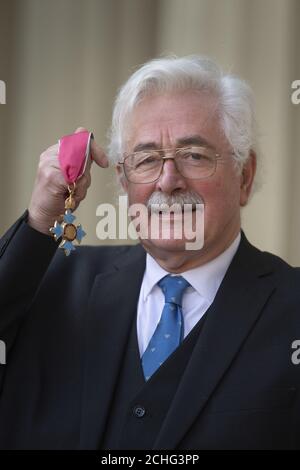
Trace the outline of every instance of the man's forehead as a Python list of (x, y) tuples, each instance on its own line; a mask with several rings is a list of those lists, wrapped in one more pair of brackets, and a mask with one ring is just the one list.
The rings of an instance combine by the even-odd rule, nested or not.
[(193, 145), (204, 145), (212, 148), (216, 148), (216, 140), (219, 136), (220, 127), (218, 113), (218, 103), (216, 98), (202, 93), (192, 92), (177, 94), (145, 97), (133, 110), (128, 119), (124, 134), (124, 142), (126, 151), (132, 151), (169, 146), (171, 147)]
[(190, 92), (152, 96), (145, 97), (139, 102), (135, 106), (130, 113), (129, 119), (133, 125), (143, 126), (144, 123), (153, 121), (164, 124), (173, 123), (179, 118), (180, 120), (191, 121), (196, 117), (200, 121), (210, 118), (214, 118), (218, 115), (217, 111), (219, 108), (219, 102), (216, 97), (194, 91)]
[[(195, 145), (214, 149), (213, 142), (203, 136), (199, 134), (193, 134), (177, 138), (171, 143), (176, 147), (183, 147)], [(156, 149), (160, 148), (161, 142), (153, 140), (142, 139), (137, 143), (135, 144), (132, 150), (135, 152), (143, 150)]]

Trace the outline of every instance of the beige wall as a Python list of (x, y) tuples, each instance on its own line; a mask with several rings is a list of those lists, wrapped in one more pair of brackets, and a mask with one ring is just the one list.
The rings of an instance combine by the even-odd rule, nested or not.
[[(92, 129), (101, 144), (105, 145), (113, 101), (117, 89), (136, 66), (153, 57), (165, 53), (187, 54), (198, 53), (213, 56), (226, 70), (242, 75), (252, 86), (257, 97), (258, 119), (261, 131), (261, 149), (263, 157), (263, 185), (243, 212), (243, 226), (250, 240), (261, 248), (275, 252), (295, 265), (300, 263), (300, 212), (297, 207), (300, 200), (299, 178), (300, 174), (300, 105), (296, 106), (291, 103), (291, 81), (300, 78), (300, 29), (297, 21), (300, 17), (300, 0), (0, 0), (0, 79), (7, 82), (7, 105), (0, 105), (0, 234), (4, 231), (27, 206), (34, 180), (39, 154), (62, 135), (70, 132), (80, 124)], [(89, 233), (88, 243), (99, 243), (95, 235), (96, 207), (99, 203), (115, 201), (113, 170), (105, 171), (93, 168), (93, 183), (88, 196), (78, 211), (78, 218)]]

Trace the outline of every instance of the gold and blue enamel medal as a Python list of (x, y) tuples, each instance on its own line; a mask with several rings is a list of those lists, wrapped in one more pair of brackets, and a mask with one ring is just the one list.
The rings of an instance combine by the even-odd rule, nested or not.
[(93, 134), (86, 131), (81, 132), (66, 136), (60, 139), (59, 144), (59, 150), (58, 157), (61, 169), (65, 179), (68, 184), (68, 196), (65, 201), (65, 211), (61, 218), (61, 222), (55, 221), (54, 226), (49, 229), (55, 240), (60, 241), (59, 248), (63, 248), (67, 257), (71, 252), (75, 250), (74, 242), (81, 243), (82, 239), (86, 234), (80, 224), (75, 226), (74, 222), (76, 218), (73, 214), (76, 205), (74, 197), (76, 189), (76, 181), (83, 175), (90, 157), (90, 144)]
[(55, 221), (54, 226), (50, 228), (50, 232), (51, 232), (55, 240), (57, 241), (61, 238), (59, 248), (63, 248), (66, 255), (67, 256), (73, 251), (75, 250), (73, 243), (75, 241), (80, 244), (83, 238), (86, 234), (82, 228), (80, 224), (76, 225), (73, 223), (76, 218), (72, 213), (75, 207), (74, 193), (76, 188), (76, 183), (73, 183), (73, 186), (68, 186), (69, 195), (65, 202), (65, 211), (62, 222)]

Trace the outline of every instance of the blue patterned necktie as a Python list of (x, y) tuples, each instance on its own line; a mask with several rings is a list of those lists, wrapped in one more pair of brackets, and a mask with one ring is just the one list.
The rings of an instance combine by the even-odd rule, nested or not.
[(183, 277), (167, 275), (158, 283), (164, 294), (165, 298), (165, 303), (160, 320), (152, 337), (142, 357), (142, 363), (145, 379), (148, 380), (151, 376), (179, 345), (183, 336), (182, 298), (184, 290), (190, 285)]

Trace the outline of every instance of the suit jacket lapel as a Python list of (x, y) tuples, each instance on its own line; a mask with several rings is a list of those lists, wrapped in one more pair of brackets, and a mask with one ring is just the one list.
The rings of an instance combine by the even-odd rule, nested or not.
[(243, 234), (240, 246), (228, 270), (212, 305), (207, 313), (207, 317), (188, 365), (174, 398), (163, 426), (154, 445), (154, 449), (172, 449), (176, 447), (203, 409), (207, 401), (223, 377), (260, 315), (266, 302), (275, 289), (273, 276), (269, 276), (273, 269), (262, 261), (266, 259), (260, 252), (249, 244)]
[(145, 253), (142, 247), (138, 245), (129, 249), (120, 259), (117, 264), (113, 265), (111, 271), (99, 274), (95, 279), (89, 302), (86, 329), (86, 354), (82, 409), (82, 416), (80, 436), (80, 448), (87, 449), (93, 449), (98, 448), (106, 423), (115, 386), (132, 323), (136, 316), (136, 309), (145, 266)]

